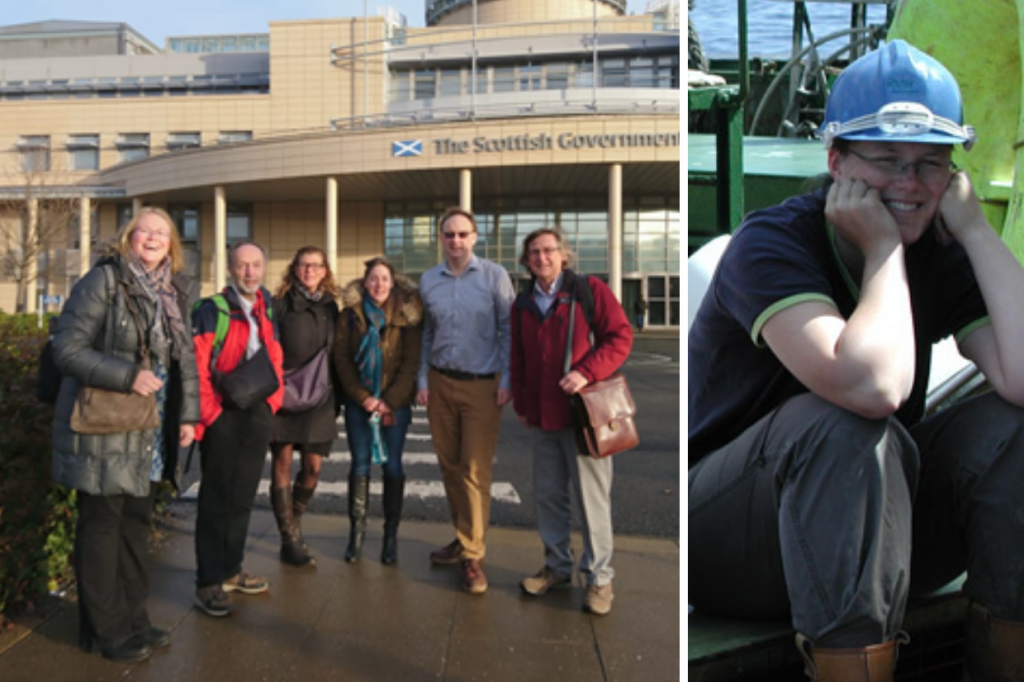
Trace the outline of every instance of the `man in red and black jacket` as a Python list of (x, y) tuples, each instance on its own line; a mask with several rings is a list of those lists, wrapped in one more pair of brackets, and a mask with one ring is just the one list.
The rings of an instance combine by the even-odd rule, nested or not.
[[(221, 292), (229, 307), (228, 331), (218, 349), (216, 330), (222, 312), (212, 299), (207, 299), (193, 312), (193, 333), (200, 388), (201, 421), (196, 427), (196, 438), (200, 443), (202, 476), (196, 526), (197, 584), (195, 604), (210, 616), (227, 616), (233, 608), (228, 592), (256, 594), (269, 590), (269, 580), (244, 572), (242, 564), (252, 505), (256, 494), (270, 440), (272, 420), (283, 400), (282, 354), (277, 327), (267, 310), (272, 296), (263, 286), (267, 258), (262, 247), (252, 242), (241, 242), (229, 249), (228, 264), (233, 283)], [(270, 396), (241, 408), (224, 393), (224, 379), (234, 374), (237, 381), (244, 371), (260, 378)], [(257, 363), (263, 363), (264, 372), (251, 372)], [(276, 389), (271, 386), (276, 375)]]
[[(588, 585), (583, 608), (601, 616), (611, 611), (613, 570), (610, 564), (613, 551), (611, 512), (612, 458), (594, 459), (577, 452), (570, 397), (589, 383), (606, 379), (617, 371), (629, 355), (633, 338), (629, 320), (611, 290), (599, 279), (577, 274), (568, 268), (573, 258), (560, 231), (544, 227), (527, 235), (520, 261), (534, 276), (530, 289), (517, 296), (511, 317), (511, 384), (514, 410), (532, 435), (534, 482), (539, 534), (545, 547), (546, 565), (536, 574), (521, 581), (522, 591), (534, 596), (570, 586), (574, 563), (570, 547), (571, 514), (570, 487), (579, 492), (584, 552), (579, 568)], [(564, 369), (572, 296), (577, 295), (569, 372)], [(589, 289), (591, 300), (582, 301), (579, 292)], [(593, 331), (593, 347), (588, 336)]]

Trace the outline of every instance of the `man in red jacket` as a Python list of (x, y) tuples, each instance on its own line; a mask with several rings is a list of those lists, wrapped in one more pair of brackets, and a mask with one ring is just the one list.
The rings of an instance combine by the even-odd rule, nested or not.
[[(276, 324), (268, 313), (271, 295), (262, 285), (266, 266), (265, 250), (253, 241), (234, 244), (227, 257), (233, 282), (221, 292), (229, 307), (227, 333), (218, 349), (216, 341), (218, 321), (223, 314), (212, 298), (205, 299), (193, 314), (193, 333), (199, 379), (201, 421), (196, 427), (196, 439), (200, 441), (202, 473), (196, 524), (197, 587), (194, 604), (210, 616), (227, 616), (233, 608), (228, 592), (259, 594), (269, 590), (269, 580), (245, 573), (242, 564), (252, 505), (257, 491), (269, 445), (273, 417), (283, 400), (282, 355)], [(243, 391), (237, 390), (243, 376), (246, 380)]]
[[(570, 488), (576, 490), (581, 513), (584, 553), (579, 566), (588, 586), (583, 609), (600, 616), (611, 612), (613, 570), (610, 564), (613, 551), (610, 496), (613, 474), (612, 458), (595, 460), (577, 450), (569, 397), (591, 382), (604, 380), (618, 370), (629, 354), (633, 340), (630, 324), (620, 303), (602, 280), (570, 271), (572, 256), (560, 231), (543, 227), (526, 236), (520, 261), (534, 275), (533, 285), (516, 298), (511, 319), (511, 382), (514, 410), (532, 435), (535, 497), (539, 531), (545, 548), (546, 564), (538, 573), (521, 581), (523, 592), (535, 596), (571, 586), (574, 562), (570, 546), (571, 514)], [(577, 298), (569, 372), (564, 371), (569, 317), (574, 294)], [(593, 318), (589, 326), (578, 291), (588, 285), (593, 297)]]

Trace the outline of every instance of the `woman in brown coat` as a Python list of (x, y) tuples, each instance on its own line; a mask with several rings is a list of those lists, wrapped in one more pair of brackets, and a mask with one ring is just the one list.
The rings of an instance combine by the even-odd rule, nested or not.
[(364, 277), (349, 284), (342, 292), (343, 309), (339, 317), (335, 347), (335, 363), (345, 394), (345, 425), (352, 461), (348, 482), (348, 502), (351, 530), (345, 560), (352, 563), (359, 558), (365, 533), (371, 464), (380, 463), (383, 469), (383, 504), (385, 520), (381, 562), (391, 564), (397, 560), (397, 529), (401, 513), (405, 479), (401, 461), (405, 438), (410, 422), (421, 349), (423, 307), (414, 282), (395, 273), (393, 267), (383, 257), (366, 261)]

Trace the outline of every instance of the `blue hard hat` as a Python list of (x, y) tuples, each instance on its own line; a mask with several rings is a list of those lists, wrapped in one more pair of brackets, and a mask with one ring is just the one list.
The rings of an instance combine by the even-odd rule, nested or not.
[(902, 40), (895, 40), (860, 58), (847, 67), (836, 80), (827, 101), (824, 121), (818, 133), (828, 148), (834, 139), (952, 144), (963, 143), (968, 150), (976, 139), (973, 127), (963, 125), (961, 92), (955, 78), (939, 61)]

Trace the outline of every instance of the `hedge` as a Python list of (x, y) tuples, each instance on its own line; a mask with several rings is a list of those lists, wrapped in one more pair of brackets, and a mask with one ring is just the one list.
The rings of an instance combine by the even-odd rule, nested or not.
[(39, 598), (71, 578), (71, 555), (74, 542), (75, 512), (74, 506), (75, 492), (54, 484), (51, 478), (51, 427), (53, 407), (37, 401), (34, 392), (38, 358), (45, 340), (46, 320), (42, 329), (38, 329), (38, 318), (32, 315), (5, 315), (0, 312), (0, 615), (33, 605)]

